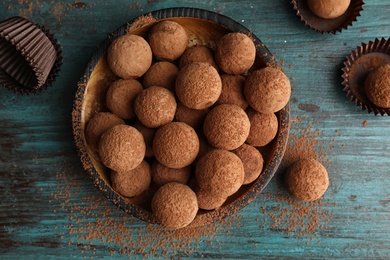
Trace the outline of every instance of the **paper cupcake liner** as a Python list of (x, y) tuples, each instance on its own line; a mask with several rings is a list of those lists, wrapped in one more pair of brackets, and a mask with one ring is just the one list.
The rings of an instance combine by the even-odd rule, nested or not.
[(390, 39), (381, 38), (380, 40), (376, 38), (374, 41), (370, 41), (367, 43), (363, 43), (354, 50), (347, 56), (342, 69), (343, 73), (342, 76), (343, 80), (342, 84), (348, 98), (349, 98), (364, 110), (368, 110), (368, 113), (381, 114), (382, 116), (385, 114), (390, 115), (390, 108), (381, 108), (370, 102), (366, 96), (364, 89), (364, 81), (369, 72), (378, 67), (385, 64), (390, 64)]
[[(6, 73), (7, 77), (3, 76), (0, 83), (9, 89), (21, 94), (39, 93), (48, 86), (52, 84), (56, 77), (62, 64), (62, 52), (61, 47), (51, 33), (42, 26), (33, 23), (21, 17), (12, 17), (0, 23), (0, 67), (2, 74)], [(12, 85), (11, 80), (15, 81)]]
[(347, 29), (348, 26), (352, 26), (352, 22), (357, 21), (357, 17), (360, 16), (360, 13), (363, 9), (364, 4), (363, 0), (351, 0), (350, 5), (347, 10), (344, 14), (337, 18), (331, 19), (327, 19), (321, 18), (314, 14), (309, 8), (307, 4), (307, 0), (292, 0), (291, 3), (297, 15), (304, 24), (310, 28), (318, 32), (322, 33), (326, 32), (335, 34), (336, 32), (340, 32), (344, 29)]

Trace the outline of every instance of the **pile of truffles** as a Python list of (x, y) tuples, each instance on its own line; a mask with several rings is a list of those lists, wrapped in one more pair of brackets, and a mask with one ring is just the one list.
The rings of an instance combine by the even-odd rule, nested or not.
[(138, 35), (128, 34), (116, 38), (107, 50), (107, 63), (118, 79), (110, 85), (106, 95), (106, 106), (108, 111), (95, 114), (87, 124), (85, 135), (89, 147), (97, 152), (101, 161), (111, 172), (111, 187), (124, 197), (134, 197), (146, 192), (152, 193), (151, 208), (156, 221), (166, 227), (176, 229), (184, 227), (193, 221), (199, 209), (214, 210), (222, 206), (224, 202), (244, 185), (254, 182), (262, 173), (264, 160), (257, 147), (267, 146), (277, 135), (279, 121), (275, 113), (282, 109), (289, 101), (291, 90), (289, 79), (281, 70), (270, 67), (254, 70), (256, 50), (253, 40), (245, 34), (234, 32), (226, 34), (217, 42), (214, 50), (204, 45), (189, 46), (189, 38), (185, 29), (177, 22), (165, 20), (153, 25), (146, 39)]

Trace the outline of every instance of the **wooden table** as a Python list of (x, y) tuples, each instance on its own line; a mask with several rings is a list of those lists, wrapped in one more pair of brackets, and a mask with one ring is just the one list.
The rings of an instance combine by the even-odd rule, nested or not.
[[(129, 257), (176, 258), (371, 258), (390, 259), (390, 160), (389, 117), (369, 114), (348, 100), (341, 84), (341, 69), (346, 56), (362, 42), (390, 36), (390, 1), (367, 0), (360, 17), (348, 29), (336, 34), (321, 34), (304, 26), (293, 10), (289, 1), (200, 1), (77, 1), (20, 1), (2, 0), (0, 4), (0, 20), (16, 15), (25, 17), (50, 29), (62, 44), (64, 61), (60, 74), (53, 86), (37, 96), (20, 96), (0, 87), (0, 259), (20, 259)], [(71, 120), (72, 104), (79, 78), (86, 64), (98, 45), (110, 32), (139, 15), (158, 9), (177, 6), (197, 7), (222, 13), (241, 23), (255, 33), (268, 47), (292, 81), (293, 91), (291, 102), (291, 135), (286, 157), (303, 156), (317, 157), (327, 167), (331, 180), (331, 184), (323, 199), (314, 203), (300, 203), (289, 198), (280, 182), (281, 170), (256, 200), (233, 216), (218, 223), (201, 228), (169, 232), (130, 217), (104, 198), (99, 190), (95, 188), (81, 165), (73, 140)]]

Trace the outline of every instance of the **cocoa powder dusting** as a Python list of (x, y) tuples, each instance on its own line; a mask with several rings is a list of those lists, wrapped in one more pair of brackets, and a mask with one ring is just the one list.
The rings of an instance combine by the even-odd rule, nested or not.
[[(119, 209), (98, 192), (90, 183), (90, 177), (86, 174), (81, 174), (74, 169), (75, 162), (71, 163), (65, 160), (54, 165), (59, 170), (56, 174), (56, 185), (55, 192), (51, 193), (52, 198), (49, 202), (53, 208), (53, 212), (67, 216), (63, 229), (68, 231), (59, 234), (59, 239), (67, 241), (68, 245), (77, 247), (85, 258), (93, 258), (97, 250), (104, 250), (111, 256), (118, 254), (125, 255), (130, 258), (135, 256), (148, 257), (171, 258), (172, 256), (183, 257), (198, 253), (199, 244), (212, 245), (217, 251), (220, 243), (216, 235), (228, 236), (231, 228), (239, 229), (245, 222), (242, 216), (234, 215), (215, 223), (197, 227), (188, 227), (177, 230), (170, 230), (155, 224), (150, 224), (137, 219)], [(99, 248), (100, 243), (104, 243), (104, 249)]]
[[(264, 230), (266, 228), (275, 231), (280, 232), (290, 237), (300, 238), (308, 238), (310, 242), (319, 235), (319, 232), (323, 233), (326, 232), (327, 224), (332, 220), (333, 215), (327, 208), (337, 206), (328, 198), (326, 192), (324, 197), (312, 202), (301, 202), (291, 197), (288, 193), (283, 183), (283, 175), (288, 167), (295, 161), (301, 158), (312, 158), (318, 160), (328, 169), (332, 163), (326, 159), (328, 153), (333, 149), (335, 140), (331, 138), (328, 143), (321, 139), (322, 132), (314, 126), (317, 122), (306, 121), (301, 115), (297, 117), (292, 117), (290, 122), (292, 131), (290, 133), (289, 140), (283, 160), (279, 169), (274, 178), (280, 184), (276, 193), (274, 192), (263, 192), (257, 202), (260, 208), (260, 213), (264, 216), (257, 218)], [(317, 239), (318, 243), (320, 243), (320, 239)], [(341, 148), (344, 145), (340, 144)]]

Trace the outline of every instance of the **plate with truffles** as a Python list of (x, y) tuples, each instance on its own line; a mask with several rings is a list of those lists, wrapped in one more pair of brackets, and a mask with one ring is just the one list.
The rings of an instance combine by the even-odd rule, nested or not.
[(289, 101), (291, 90), (289, 79), (280, 69), (267, 47), (247, 28), (226, 16), (206, 10), (191, 8), (172, 8), (154, 11), (136, 18), (117, 29), (102, 43), (90, 60), (78, 84), (72, 116), (74, 135), (84, 169), (90, 173), (94, 183), (110, 201), (132, 216), (173, 229), (202, 225), (216, 221), (236, 212), (256, 198), (273, 177), (283, 157), (289, 133)]

